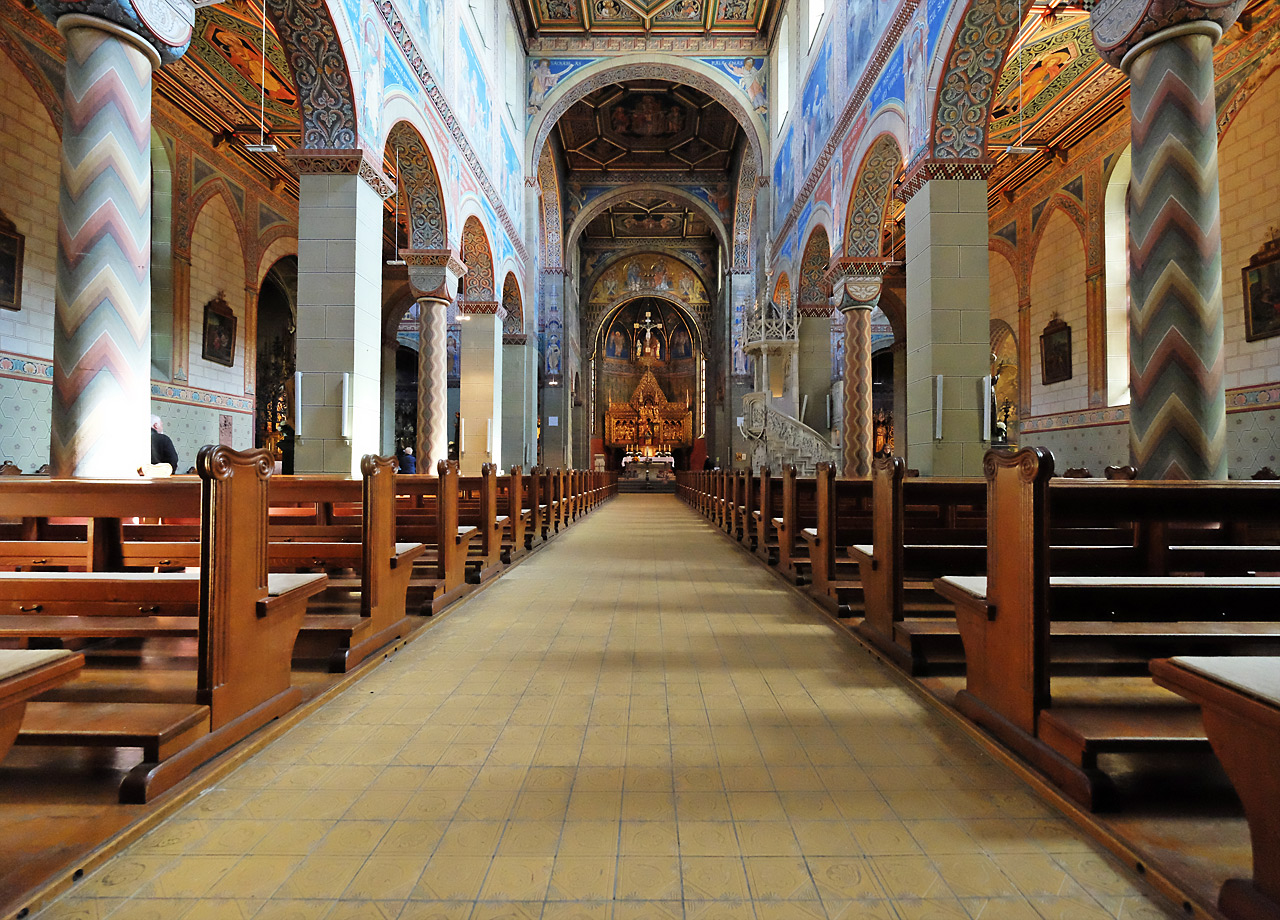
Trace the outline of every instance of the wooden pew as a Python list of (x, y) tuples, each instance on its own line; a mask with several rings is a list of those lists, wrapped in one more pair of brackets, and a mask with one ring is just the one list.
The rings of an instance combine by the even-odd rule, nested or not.
[[(325, 575), (267, 575), (267, 487), (273, 464), (266, 451), (236, 452), (222, 446), (202, 448), (197, 459), (201, 529), (199, 573), (0, 572), (0, 635), (64, 638), (128, 637), (144, 641), (170, 636), (197, 640), (195, 670), (125, 669), (113, 658), (109, 668), (85, 668), (79, 680), (46, 693), (40, 701), (30, 703), (17, 739), (19, 744), (123, 747), (141, 747), (144, 760), (125, 777), (120, 794), (123, 802), (145, 802), (176, 784), (193, 770), (299, 703), (303, 692), (291, 685), (291, 651), (310, 597), (326, 587)], [(57, 480), (24, 484), (43, 493), (39, 510), (61, 516), (101, 515), (100, 520), (169, 514), (168, 484), (143, 481), (111, 483)]]
[(545, 468), (534, 465), (524, 483), (525, 495), (523, 501), (524, 507), (529, 509), (530, 521), (526, 544), (529, 549), (546, 541), (548, 524), (548, 510), (545, 498), (547, 484)]
[(480, 537), (471, 543), (467, 563), (470, 583), (477, 584), (487, 582), (500, 573), (503, 564), (502, 557), (503, 534), (508, 522), (507, 516), (498, 514), (498, 488), (496, 466), (486, 462), (481, 468), (481, 475), (473, 477), (458, 477), (460, 526), (476, 528)]
[(858, 634), (913, 675), (962, 670), (963, 662), (950, 604), (935, 595), (932, 578), (947, 573), (983, 573), (986, 565), (986, 482), (980, 479), (908, 478), (903, 458), (876, 458), (871, 469), (872, 543), (851, 545), (848, 556), (858, 564), (865, 618), (855, 628)]
[(777, 566), (796, 586), (809, 583), (811, 568), (808, 545), (803, 537), (805, 529), (816, 529), (817, 503), (817, 479), (800, 478), (794, 465), (787, 464), (783, 469), (781, 480), (781, 503), (780, 514), (772, 520), (778, 543), (778, 557)]
[(458, 467), (454, 461), (439, 461), (436, 476), (416, 474), (397, 477), (397, 493), (401, 496), (397, 510), (397, 534), (399, 539), (411, 539), (426, 545), (429, 550), (419, 559), (410, 591), (410, 605), (425, 614), (437, 613), (473, 589), (466, 579), (467, 560), (472, 542), (480, 538), (479, 528), (460, 524), (458, 508)]
[(759, 492), (759, 476), (749, 468), (741, 472), (742, 480), (739, 485), (739, 495), (742, 503), (739, 507), (737, 516), (739, 529), (738, 538), (750, 551), (755, 552), (757, 545), (756, 511), (758, 510)]
[(522, 557), (531, 548), (530, 533), (533, 523), (533, 513), (525, 501), (525, 479), (521, 466), (515, 465), (509, 475), (498, 478), (497, 513), (506, 518), (501, 541), (501, 558), (504, 563), (510, 564)]
[(781, 510), (781, 477), (772, 476), (769, 467), (762, 467), (757, 478), (757, 496), (752, 515), (755, 532), (755, 552), (767, 565), (775, 565), (778, 557), (778, 546), (777, 533), (774, 526), (774, 519)]
[(0, 761), (4, 758), (15, 742), (29, 700), (76, 677), (84, 663), (83, 655), (64, 649), (0, 649)]
[(1152, 660), (1150, 667), (1156, 683), (1200, 706), (1207, 736), (1242, 802), (1250, 832), (1253, 862), (1253, 879), (1229, 879), (1222, 885), (1217, 906), (1230, 920), (1280, 920), (1280, 657), (1186, 657)]
[(863, 614), (862, 592), (857, 563), (846, 555), (853, 544), (871, 542), (871, 481), (866, 479), (838, 480), (834, 464), (820, 463), (817, 467), (815, 482), (815, 504), (814, 527), (802, 529), (801, 534), (808, 546), (811, 580), (809, 591), (816, 601), (834, 615), (845, 617)]
[[(1051, 490), (1052, 456), (1039, 448), (1009, 454), (993, 451), (987, 454), (989, 551), (986, 577), (940, 578), (934, 586), (954, 604), (966, 655), (966, 687), (956, 695), (956, 708), (1039, 768), (1082, 804), (1095, 809), (1113, 803), (1112, 784), (1097, 762), (1102, 754), (1194, 750), (1207, 746), (1198, 711), (1140, 678), (1149, 659), (1186, 653), (1275, 654), (1280, 648), (1280, 627), (1273, 612), (1280, 597), (1280, 579), (1250, 576), (1226, 577), (1169, 576), (1155, 571), (1202, 571), (1199, 546), (1170, 544), (1188, 524), (1194, 536), (1227, 539), (1233, 528), (1210, 525), (1233, 521), (1236, 530), (1255, 524), (1267, 525), (1280, 514), (1280, 486), (1264, 483), (1081, 482), (1061, 479)], [(1051, 577), (1050, 534), (1056, 518), (1094, 514), (1096, 522), (1130, 520), (1142, 525), (1133, 552), (1136, 575)], [(1070, 650), (1071, 672), (1064, 676), (1053, 659), (1063, 660), (1062, 649)], [(1231, 557), (1231, 546), (1209, 547), (1209, 557)], [(1242, 555), (1252, 562), (1263, 549), (1249, 546)], [(1087, 680), (1072, 680), (1069, 674), (1091, 674)]]

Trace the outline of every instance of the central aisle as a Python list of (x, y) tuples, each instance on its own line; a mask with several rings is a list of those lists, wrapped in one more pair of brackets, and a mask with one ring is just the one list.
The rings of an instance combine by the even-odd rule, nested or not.
[(788, 589), (672, 496), (624, 495), (608, 503), (460, 608), (50, 907), (44, 917), (140, 918), (613, 918), (979, 918), (993, 920), (1163, 917), (1165, 912), (1013, 777)]

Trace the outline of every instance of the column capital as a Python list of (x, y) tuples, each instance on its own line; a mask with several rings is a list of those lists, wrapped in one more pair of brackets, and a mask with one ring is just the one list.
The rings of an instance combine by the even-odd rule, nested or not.
[(428, 250), (402, 250), (399, 254), (406, 263), (411, 289), (417, 298), (448, 303), (456, 296), (459, 281), (468, 269), (455, 251), (450, 249)]
[(284, 151), (284, 156), (297, 175), (357, 175), (386, 201), (395, 194), (395, 186), (384, 173), (369, 151), (363, 148), (343, 149), (301, 149)]
[(459, 312), (465, 315), (495, 315), (504, 320), (507, 314), (505, 309), (501, 303), (496, 301), (468, 301), (460, 299), (458, 302)]
[(174, 62), (183, 56), (191, 42), (195, 18), (195, 6), (192, 0), (99, 0), (92, 4), (68, 0), (37, 0), (38, 9), (66, 35), (67, 29), (77, 27), (100, 27), (96, 23), (105, 23), (117, 28), (103, 31), (114, 31), (123, 39), (143, 43), (149, 52), (154, 52), (153, 63), (155, 67)]
[(1160, 40), (1160, 34), (1179, 27), (1179, 31), (1197, 31), (1210, 34), (1215, 43), (1235, 21), (1246, 4), (1246, 0), (1097, 0), (1090, 16), (1090, 25), (1094, 43), (1100, 57), (1107, 63), (1126, 72), (1134, 57), (1150, 44)]
[(520, 346), (527, 345), (529, 337), (527, 333), (504, 333), (502, 337), (503, 345)]
[(894, 197), (901, 201), (910, 201), (928, 182), (936, 180), (986, 180), (994, 167), (995, 163), (993, 159), (969, 160), (945, 160), (922, 156), (909, 166), (900, 185), (894, 189)]
[(826, 276), (833, 289), (831, 305), (842, 312), (861, 309), (870, 310), (878, 305), (885, 275), (893, 265), (890, 259), (866, 259), (840, 258), (832, 261)]

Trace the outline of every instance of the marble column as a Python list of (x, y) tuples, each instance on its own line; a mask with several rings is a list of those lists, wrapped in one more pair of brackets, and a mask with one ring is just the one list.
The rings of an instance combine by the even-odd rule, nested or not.
[(149, 433), (151, 356), (151, 108), (153, 71), (181, 56), (190, 40), (194, 9), (190, 4), (118, 3), (107, 0), (85, 15), (79, 2), (44, 2), (40, 8), (65, 37), (66, 56), (55, 295), (54, 362), (50, 463), (55, 477), (127, 477), (150, 459)]
[(449, 250), (402, 250), (401, 255), (408, 265), (410, 285), (418, 299), (419, 317), (418, 381), (416, 415), (418, 470), (423, 473), (433, 473), (439, 460), (448, 460), (449, 424), (447, 381), (447, 312), (459, 280), (466, 270), (456, 253)]
[(302, 151), (289, 154), (300, 175), (297, 338), (297, 370), (302, 373), (302, 416), (296, 442), (295, 471), (359, 476), (361, 456), (378, 450), (380, 437), (382, 242), (383, 202), (394, 189), (363, 150)]
[[(986, 394), (985, 378), (990, 374), (990, 338), (987, 183), (985, 178), (953, 178), (949, 176), (986, 175), (983, 164), (926, 161), (911, 168), (898, 194), (906, 199), (906, 251), (907, 431), (895, 433), (896, 451), (924, 475), (980, 475), (989, 436), (983, 425)], [(941, 413), (941, 433), (938, 437), (937, 413)]]
[(463, 429), (459, 452), (460, 472), (464, 475), (478, 475), (484, 463), (498, 464), (502, 453), (503, 404), (502, 369), (502, 326), (506, 311), (497, 301), (460, 301), (462, 372), (460, 384), (460, 407)]
[(848, 478), (862, 478), (870, 476), (874, 449), (874, 424), (872, 402), (871, 316), (879, 301), (883, 283), (881, 266), (875, 262), (853, 263), (848, 260), (838, 260), (833, 267), (838, 274), (833, 283), (832, 304), (845, 314), (845, 364), (843, 382), (843, 475)]
[(1222, 256), (1213, 47), (1244, 7), (1244, 0), (1183, 0), (1103, 0), (1092, 10), (1091, 27), (1100, 57), (1129, 76), (1132, 126), (1132, 175), (1129, 194), (1130, 309), (1130, 457), (1141, 479), (1226, 479), (1227, 473), (1223, 338)]

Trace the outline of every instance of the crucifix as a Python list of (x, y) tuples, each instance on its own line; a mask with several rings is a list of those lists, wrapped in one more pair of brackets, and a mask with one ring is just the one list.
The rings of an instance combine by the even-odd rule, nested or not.
[(653, 354), (654, 349), (652, 343), (654, 329), (662, 330), (663, 326), (662, 322), (653, 322), (651, 310), (646, 310), (643, 322), (633, 322), (633, 326), (636, 331), (638, 343), (639, 330), (644, 329), (644, 346), (637, 345), (636, 352), (648, 355)]

